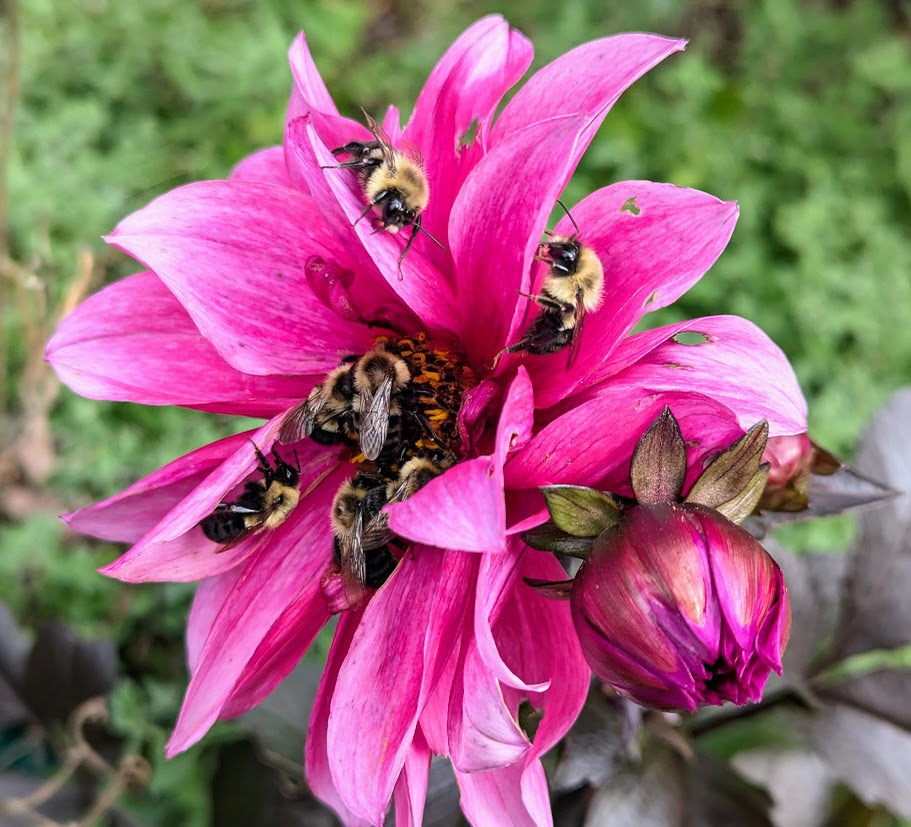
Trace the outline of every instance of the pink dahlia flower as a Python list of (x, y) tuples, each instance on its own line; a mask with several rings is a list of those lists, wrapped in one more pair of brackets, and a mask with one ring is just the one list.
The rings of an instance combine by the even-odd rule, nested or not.
[[(362, 124), (339, 115), (300, 35), (289, 52), (294, 81), (283, 145), (245, 158), (228, 181), (205, 181), (178, 188), (124, 219), (107, 240), (148, 268), (95, 294), (65, 320), (48, 346), (48, 357), (63, 381), (85, 396), (262, 417), (266, 424), (185, 455), (108, 500), (66, 517), (73, 529), (133, 545), (103, 572), (125, 581), (201, 581), (186, 630), (191, 680), (168, 751), (172, 755), (194, 744), (216, 720), (238, 715), (263, 699), (294, 666), (331, 614), (320, 585), (333, 560), (329, 507), (338, 488), (352, 473), (351, 450), (298, 442), (302, 499), (283, 524), (217, 555), (198, 525), (257, 472), (252, 440), (268, 453), (286, 415), (343, 357), (370, 349), (380, 319), (401, 337), (424, 333), (478, 378), (462, 389), (456, 464), (390, 513), (390, 527), (412, 545), (390, 578), (357, 610), (342, 612), (310, 722), (305, 760), (310, 787), (349, 824), (380, 824), (394, 794), (399, 825), (420, 823), (431, 752), (450, 756), (461, 789), (463, 810), (474, 825), (546, 825), (552, 823), (541, 756), (564, 735), (583, 703), (590, 677), (566, 605), (546, 600), (522, 584), (522, 576), (555, 580), (563, 575), (554, 557), (525, 548), (516, 533), (547, 518), (537, 486), (561, 481), (620, 488), (637, 436), (666, 404), (674, 409), (691, 450), (694, 475), (706, 455), (765, 417), (774, 435), (805, 432), (805, 404), (787, 359), (753, 324), (735, 317), (711, 317), (629, 336), (644, 313), (671, 303), (701, 277), (723, 250), (736, 222), (737, 205), (694, 190), (643, 181), (622, 182), (599, 190), (570, 208), (588, 244), (600, 255), (606, 273), (603, 309), (587, 318), (579, 355), (570, 371), (564, 357), (507, 357), (491, 372), (493, 356), (518, 338), (531, 315), (520, 293), (538, 286), (545, 272), (532, 260), (552, 208), (605, 115), (625, 88), (685, 42), (646, 34), (624, 34), (581, 45), (531, 76), (494, 121), (496, 105), (532, 62), (531, 44), (497, 15), (480, 20), (459, 37), (434, 68), (404, 130), (393, 107), (383, 124), (394, 145), (403, 140), (422, 151), (431, 193), (423, 224), (447, 249), (419, 236), (397, 277), (403, 239), (354, 222), (364, 205), (354, 174), (331, 169), (333, 148), (369, 138)], [(519, 727), (517, 709), (524, 699), (545, 713), (532, 739)], [(700, 345), (681, 344), (674, 336), (684, 330), (702, 333)], [(476, 121), (473, 142), (461, 140)]]
[(595, 673), (625, 695), (646, 706), (694, 711), (699, 705), (758, 701), (771, 669), (781, 673), (781, 659), (790, 631), (790, 606), (780, 568), (750, 534), (712, 509), (689, 503), (658, 503), (634, 507), (622, 519), (621, 526), (600, 538), (573, 581), (571, 596), (572, 611), (584, 655)]

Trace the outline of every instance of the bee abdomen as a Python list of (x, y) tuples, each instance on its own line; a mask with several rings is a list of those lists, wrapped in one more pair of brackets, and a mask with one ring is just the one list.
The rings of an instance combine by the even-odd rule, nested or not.
[(366, 565), (365, 586), (375, 589), (383, 585), (396, 568), (398, 561), (386, 545), (381, 548), (366, 552)]
[(200, 526), (205, 536), (210, 540), (220, 544), (233, 540), (245, 531), (247, 526), (243, 515), (227, 512), (215, 512), (202, 520)]

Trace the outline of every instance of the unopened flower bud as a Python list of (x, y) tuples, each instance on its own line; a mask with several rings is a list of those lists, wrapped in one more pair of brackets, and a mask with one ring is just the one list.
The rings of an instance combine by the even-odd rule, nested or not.
[(786, 588), (779, 567), (751, 535), (710, 508), (694, 504), (657, 503), (631, 508), (617, 528), (603, 533), (573, 582), (571, 593), (572, 615), (585, 657), (594, 672), (619, 692), (644, 705), (664, 709), (694, 710), (702, 704), (743, 703), (758, 700), (771, 669), (781, 673), (781, 655), (789, 637), (791, 615)]

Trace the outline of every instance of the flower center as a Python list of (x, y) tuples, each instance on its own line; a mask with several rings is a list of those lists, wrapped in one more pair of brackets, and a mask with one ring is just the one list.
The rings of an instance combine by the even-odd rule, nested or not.
[(398, 338), (382, 336), (375, 339), (373, 347), (395, 355), (404, 361), (410, 374), (410, 380), (405, 388), (394, 397), (394, 414), (387, 442), (380, 457), (371, 461), (361, 452), (352, 457), (352, 461), (361, 465), (363, 471), (393, 476), (405, 462), (416, 457), (427, 457), (445, 466), (451, 465), (461, 458), (462, 448), (458, 425), (458, 417), (464, 392), (478, 381), (475, 373), (463, 363), (458, 354), (429, 341), (425, 333), (421, 332), (411, 336)]

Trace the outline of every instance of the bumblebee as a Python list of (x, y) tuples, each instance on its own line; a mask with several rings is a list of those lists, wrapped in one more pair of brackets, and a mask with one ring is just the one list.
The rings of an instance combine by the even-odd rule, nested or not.
[(272, 455), (275, 468), (254, 443), (258, 464), (257, 470), (263, 474), (261, 479), (248, 481), (239, 497), (233, 502), (220, 502), (214, 512), (202, 520), (199, 524), (206, 538), (222, 545), (215, 553), (223, 552), (259, 531), (274, 530), (283, 523), (298, 504), (300, 496), (300, 468), (298, 459), (296, 468), (285, 462), (273, 447)]
[(324, 381), (313, 388), (305, 401), (290, 413), (281, 427), (279, 438), (282, 443), (293, 443), (308, 437), (322, 445), (335, 445), (347, 442), (354, 445), (355, 421), (355, 411), (354, 406), (355, 390), (353, 370), (355, 357), (346, 357), (343, 363), (329, 373)]
[(352, 159), (329, 168), (341, 169), (350, 168), (355, 170), (368, 205), (355, 222), (359, 221), (375, 208), (379, 209), (380, 228), (394, 234), (407, 227), (411, 226), (411, 233), (399, 258), (398, 275), (402, 278), (402, 263), (411, 246), (418, 231), (422, 231), (435, 243), (443, 247), (422, 225), (422, 213), (428, 205), (430, 190), (420, 154), (415, 148), (408, 154), (394, 148), (382, 128), (374, 119), (364, 112), (368, 127), (375, 140), (367, 142), (352, 142), (332, 150), (335, 156), (346, 155)]
[(366, 458), (370, 460), (377, 459), (385, 446), (391, 418), (400, 419), (403, 411), (402, 396), (411, 381), (411, 373), (407, 364), (402, 358), (381, 348), (374, 348), (362, 356), (353, 367), (354, 406), (359, 444)]
[(350, 583), (353, 591), (360, 585), (378, 589), (388, 578), (397, 565), (398, 560), (391, 550), (390, 545), (404, 550), (405, 546), (388, 528), (388, 515), (382, 511), (386, 505), (402, 501), (412, 496), (432, 479), (443, 472), (443, 467), (426, 458), (418, 457), (411, 459), (403, 465), (396, 478), (388, 481), (377, 475), (359, 474), (342, 485), (335, 497), (331, 512), (331, 521), (334, 534), (334, 556), (346, 582)]
[(578, 241), (579, 229), (565, 205), (558, 201), (575, 228), (575, 233), (567, 237), (554, 235), (548, 231), (549, 240), (541, 244), (535, 258), (548, 264), (550, 268), (545, 276), (541, 291), (538, 295), (522, 294), (535, 301), (542, 310), (521, 339), (500, 352), (495, 359), (494, 366), (504, 354), (525, 351), (537, 355), (554, 353), (571, 345), (568, 366), (572, 365), (576, 357), (585, 315), (598, 309), (603, 299), (604, 285), (604, 270), (600, 260), (594, 250)]

